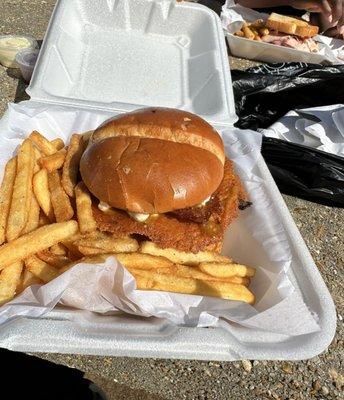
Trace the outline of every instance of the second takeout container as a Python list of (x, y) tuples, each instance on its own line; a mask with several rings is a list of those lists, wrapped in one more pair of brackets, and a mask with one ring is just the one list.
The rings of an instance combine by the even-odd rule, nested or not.
[[(235, 32), (240, 29), (239, 16), (248, 22), (252, 22), (258, 19), (267, 19), (269, 14), (263, 13), (238, 5), (234, 1), (228, 0), (222, 10), (223, 26), (229, 49), (232, 55), (237, 57), (271, 63), (290, 62), (301, 62), (317, 64), (336, 64), (344, 62), (342, 54), (344, 47), (344, 41), (319, 35), (315, 36), (314, 39), (318, 44), (319, 52), (313, 53), (308, 52), (264, 42), (252, 40), (234, 35)], [(226, 13), (230, 10), (233, 14), (234, 20), (231, 20), (230, 26), (227, 25), (229, 17)]]
[(286, 47), (276, 45), (269, 43), (260, 42), (236, 36), (227, 32), (225, 34), (231, 54), (237, 57), (271, 63), (288, 62), (301, 62), (319, 64), (329, 64), (329, 62), (323, 54), (315, 53), (310, 53)]
[[(59, 0), (55, 8), (28, 91), (32, 102), (49, 106), (63, 105), (76, 109), (110, 111), (115, 114), (146, 106), (161, 106), (181, 108), (202, 116), (220, 130), (232, 127), (236, 119), (230, 74), (224, 38), (220, 21), (216, 14), (207, 8), (193, 3), (176, 3), (165, 0)], [(278, 212), (293, 255), (293, 263), (287, 274), (297, 291), (302, 293), (306, 304), (317, 314), (320, 331), (310, 334), (291, 337), (280, 334), (254, 330), (233, 323), (230, 331), (219, 328), (198, 328), (173, 326), (162, 319), (133, 317), (128, 315), (96, 316), (97, 322), (88, 320), (87, 312), (59, 307), (40, 319), (22, 318), (0, 328), (0, 346), (14, 350), (125, 356), (201, 359), (209, 360), (262, 359), (302, 359), (311, 357), (321, 352), (329, 345), (335, 332), (336, 318), (332, 300), (320, 275), (270, 174), (262, 157), (257, 162), (257, 173), (265, 182), (269, 197)], [(77, 324), (72, 320), (79, 316)]]

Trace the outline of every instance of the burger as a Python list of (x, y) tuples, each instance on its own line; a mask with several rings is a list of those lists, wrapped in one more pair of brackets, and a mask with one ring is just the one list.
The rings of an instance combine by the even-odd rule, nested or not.
[(225, 155), (223, 142), (217, 131), (203, 119), (191, 113), (175, 109), (163, 108), (146, 108), (129, 113), (119, 115), (107, 121), (94, 131), (80, 162), (81, 177), (93, 196), (93, 213), (99, 230), (121, 237), (128, 236), (151, 241), (161, 248), (173, 248), (183, 251), (196, 253), (200, 251), (221, 251), (225, 229), (238, 215), (239, 210), (249, 205), (246, 193), (234, 169), (233, 164)]

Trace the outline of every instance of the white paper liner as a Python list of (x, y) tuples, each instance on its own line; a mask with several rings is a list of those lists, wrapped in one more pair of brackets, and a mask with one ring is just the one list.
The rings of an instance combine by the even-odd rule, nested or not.
[[(223, 28), (227, 33), (233, 34), (242, 28), (242, 26), (245, 21), (254, 21), (258, 19), (266, 19), (269, 14), (261, 13), (249, 8), (244, 7), (238, 4), (236, 4), (234, 0), (227, 0), (225, 4), (222, 8), (221, 19)], [(327, 61), (328, 63), (337, 64), (344, 62), (344, 40), (330, 38), (322, 35), (316, 35), (314, 39), (318, 42), (319, 51), (315, 53), (323, 56), (323, 61)], [(312, 53), (302, 52), (301, 53), (309, 54), (309, 62), (312, 62)], [(255, 42), (254, 45), (259, 46), (260, 42)], [(270, 46), (278, 46), (272, 44)], [(288, 61), (287, 57), (284, 61)], [(274, 60), (270, 61), (274, 63)]]
[(336, 105), (324, 106), (291, 111), (268, 128), (261, 130), (265, 136), (272, 137), (307, 146), (333, 154), (344, 157), (344, 104), (338, 104)]
[[(153, 316), (166, 319), (175, 324), (200, 327), (219, 326), (229, 329), (230, 320), (248, 327), (293, 336), (310, 333), (320, 330), (315, 317), (304, 302), (297, 288), (293, 287), (286, 273), (293, 261), (287, 235), (280, 221), (278, 213), (266, 190), (264, 181), (256, 170), (256, 164), (260, 156), (261, 135), (257, 132), (225, 129), (221, 131), (224, 141), (228, 157), (232, 159), (253, 203), (251, 207), (240, 213), (240, 217), (230, 227), (227, 231), (223, 253), (229, 255), (237, 261), (257, 268), (257, 274), (252, 280), (251, 290), (255, 293), (257, 303), (253, 306), (239, 302), (222, 300), (214, 298), (162, 292), (136, 290), (135, 281), (128, 271), (111, 256), (102, 264), (79, 264), (46, 285), (27, 288), (23, 293), (10, 302), (0, 308), (0, 325), (22, 316), (37, 318), (46, 314), (59, 302), (66, 306), (102, 313), (121, 310), (139, 316)], [(0, 124), (0, 172), (23, 138), (35, 129), (46, 135), (50, 139), (60, 137), (67, 142), (72, 133), (85, 131), (96, 128), (100, 123), (109, 118), (112, 114), (95, 111), (84, 111), (66, 107), (38, 105), (32, 102), (24, 102), (17, 105), (11, 104)]]

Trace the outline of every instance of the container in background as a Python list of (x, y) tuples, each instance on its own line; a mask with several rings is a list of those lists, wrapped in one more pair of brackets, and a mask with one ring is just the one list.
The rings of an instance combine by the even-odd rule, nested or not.
[(24, 80), (28, 83), (30, 82), (33, 71), (38, 57), (39, 51), (38, 49), (34, 49), (28, 48), (29, 49), (25, 49), (18, 52), (15, 58), (16, 63), (18, 64), (22, 75)]
[(17, 54), (21, 51), (25, 49), (37, 49), (38, 45), (37, 41), (33, 37), (26, 35), (0, 35), (0, 62), (3, 66), (11, 68), (20, 68), (15, 59)]

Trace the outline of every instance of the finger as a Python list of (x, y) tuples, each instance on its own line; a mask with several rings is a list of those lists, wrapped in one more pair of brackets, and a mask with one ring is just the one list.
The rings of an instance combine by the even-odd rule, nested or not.
[(338, 32), (337, 27), (335, 27), (328, 29), (325, 33), (324, 31), (324, 35), (330, 37), (336, 37), (338, 36)]
[(331, 0), (330, 2), (332, 19), (332, 23), (336, 23), (342, 18), (343, 12), (343, 1), (341, 0)]
[(332, 8), (328, 0), (322, 0), (322, 11), (328, 15), (331, 15), (332, 13)]
[(341, 16), (338, 22), (338, 29), (342, 35), (344, 32), (344, 2), (342, 1), (341, 0), (342, 5), (341, 3)]

